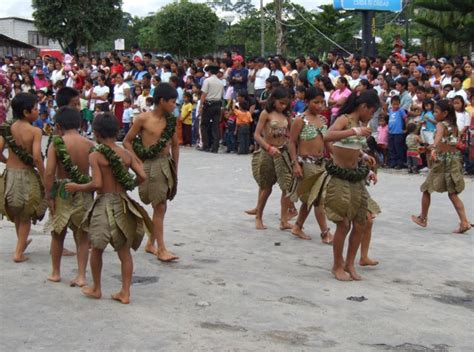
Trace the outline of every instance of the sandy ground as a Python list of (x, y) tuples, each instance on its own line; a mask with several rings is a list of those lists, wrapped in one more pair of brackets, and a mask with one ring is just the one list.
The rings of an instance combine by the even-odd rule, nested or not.
[[(421, 194), (418, 189), (425, 177), (381, 171), (379, 184), (369, 189), (384, 211), (375, 222), (371, 256), (382, 263), (375, 268), (359, 268), (364, 281), (345, 283), (336, 281), (331, 277), (332, 249), (320, 242), (314, 218), (309, 219), (305, 230), (314, 237), (314, 241), (301, 241), (278, 229), (279, 190), (275, 189), (265, 212), (265, 221), (269, 228), (263, 232), (255, 230), (252, 218), (242, 212), (255, 204), (257, 189), (250, 172), (250, 156), (202, 153), (182, 148), (178, 197), (170, 204), (166, 219), (166, 237), (169, 248), (182, 258), (177, 264), (162, 264), (140, 248), (134, 255), (135, 270), (131, 305), (123, 306), (108, 297), (120, 289), (120, 265), (116, 255), (110, 247), (104, 255), (103, 284), (104, 298), (97, 301), (82, 296), (79, 289), (69, 287), (68, 283), (75, 273), (75, 257), (63, 258), (61, 283), (54, 284), (45, 280), (50, 271), (49, 236), (43, 232), (44, 222), (33, 227), (31, 235), (33, 242), (28, 249), (29, 261), (16, 265), (10, 260), (15, 243), (14, 226), (5, 220), (0, 221), (0, 350), (8, 351), (345, 351), (473, 351), (474, 280), (473, 231), (466, 235), (452, 235), (451, 231), (457, 226), (457, 217), (445, 194), (434, 194), (428, 228), (421, 229), (409, 221), (409, 215), (418, 213)], [(468, 213), (474, 221), (474, 203), (472, 179), (466, 179), (466, 189), (462, 195)], [(71, 235), (65, 240), (68, 248), (75, 248)], [(367, 298), (362, 302), (347, 300), (350, 296)]]

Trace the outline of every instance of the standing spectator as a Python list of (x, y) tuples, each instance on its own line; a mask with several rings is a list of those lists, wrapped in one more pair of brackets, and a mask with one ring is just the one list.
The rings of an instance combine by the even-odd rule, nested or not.
[(36, 75), (34, 78), (34, 84), (36, 88), (36, 89), (47, 90), (50, 84), (50, 83), (46, 77), (42, 69), (37, 69), (36, 71)]
[(127, 84), (123, 82), (123, 77), (121, 73), (116, 73), (115, 78), (115, 85), (113, 91), (113, 100), (112, 104), (114, 113), (116, 117), (119, 122), (120, 128), (123, 128), (122, 119), (124, 108), (124, 102), (125, 98), (130, 98), (130, 90)]
[(190, 147), (192, 143), (191, 132), (192, 134), (192, 110), (193, 112), (192, 94), (186, 91), (183, 95), (183, 103), (181, 109), (180, 118), (182, 122), (183, 145), (185, 146), (189, 145)]
[(279, 60), (275, 58), (275, 59), (270, 60), (270, 71), (271, 69), (270, 75), (272, 76), (276, 76), (280, 82), (283, 80), (284, 76), (281, 65)]
[(351, 95), (351, 91), (348, 87), (348, 80), (344, 77), (339, 77), (336, 82), (336, 88), (331, 95), (328, 102), (331, 109), (331, 117), (333, 122), (337, 115), (339, 110), (344, 104), (349, 96)]
[(105, 77), (101, 74), (97, 79), (98, 85), (96, 85), (93, 89), (92, 95), (92, 99), (95, 99), (95, 107), (97, 111), (97, 107), (98, 108), (103, 112), (109, 111), (109, 107), (108, 98), (110, 92), (110, 88), (106, 85), (105, 84)]
[[(207, 70), (210, 74), (209, 78), (205, 79), (202, 89), (200, 112), (201, 118), (201, 128), (202, 148), (199, 150), (210, 151), (216, 153), (218, 152), (220, 135), (219, 137), (219, 125), (221, 117), (221, 113), (222, 99), (224, 95), (224, 88), (217, 76), (220, 67), (213, 65), (208, 65)], [(211, 135), (212, 135), (212, 145), (209, 144)]]
[(265, 59), (263, 58), (259, 58), (256, 60), (257, 64), (257, 68), (255, 74), (255, 85), (254, 83), (255, 91), (255, 97), (260, 98), (260, 97), (266, 86), (266, 81), (267, 79), (270, 75), (270, 69), (265, 66)]
[(233, 98), (236, 98), (239, 92), (243, 90), (246, 90), (247, 86), (248, 75), (248, 71), (243, 65), (243, 59), (241, 55), (237, 55), (233, 58), (234, 62), (234, 67), (231, 72), (229, 79), (230, 79), (230, 83), (233, 87)]
[(309, 68), (307, 72), (307, 80), (312, 87), (315, 83), (315, 79), (319, 76), (321, 71), (319, 65), (320, 62), (318, 57), (315, 55), (309, 55), (307, 60), (307, 64)]
[(133, 121), (133, 116), (134, 114), (133, 109), (131, 106), (131, 99), (128, 97), (124, 99), (124, 107), (123, 114), (121, 118), (123, 125), (124, 134), (125, 136), (128, 132)]
[(408, 87), (408, 79), (403, 77), (402, 77), (398, 79), (397, 78), (395, 87), (398, 92), (399, 92), (400, 102), (400, 108), (406, 111), (409, 111), (412, 103), (412, 98), (409, 92), (407, 91)]
[(249, 103), (246, 101), (244, 101), (239, 103), (238, 109), (234, 109), (234, 113), (236, 117), (236, 129), (235, 133), (237, 136), (238, 146), (237, 150), (238, 154), (249, 154), (250, 136), (251, 125), (253, 121), (251, 114), (248, 109), (249, 109)]
[(401, 100), (399, 96), (394, 96), (391, 100), (391, 107), (388, 112), (389, 116), (389, 167), (397, 169), (402, 169), (404, 166), (406, 158), (405, 135), (404, 128), (405, 130), (405, 120), (407, 116), (406, 111), (401, 106)]

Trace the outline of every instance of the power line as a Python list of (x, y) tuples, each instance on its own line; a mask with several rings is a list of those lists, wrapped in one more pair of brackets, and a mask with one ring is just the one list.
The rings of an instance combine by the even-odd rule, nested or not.
[(303, 16), (299, 10), (295, 7), (291, 1), (289, 3), (292, 7), (296, 13), (300, 15), (304, 21), (305, 21), (312, 27), (321, 35), (326, 39), (336, 46), (344, 51), (348, 54), (351, 55), (352, 53), (347, 50), (329, 37), (319, 30), (313, 23)]
[(405, 3), (400, 12), (398, 12), (396, 16), (390, 21), (386, 24), (390, 24), (394, 22), (403, 12), (407, 6), (409, 4), (410, 0), (406, 0)]

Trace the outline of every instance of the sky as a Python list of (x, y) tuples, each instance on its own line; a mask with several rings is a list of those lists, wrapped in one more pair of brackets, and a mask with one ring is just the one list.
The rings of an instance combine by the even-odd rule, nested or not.
[[(123, 10), (137, 16), (144, 16), (151, 12), (155, 12), (162, 6), (172, 2), (171, 0), (123, 0)], [(32, 13), (31, 0), (13, 0), (7, 1), (0, 7), (0, 17), (10, 17), (10, 16), (26, 18), (32, 19)], [(305, 7), (305, 8), (309, 10), (317, 8), (320, 4), (328, 4), (332, 3), (332, 0), (294, 0), (294, 2)], [(255, 6), (259, 6), (259, 0), (252, 0)], [(268, 0), (264, 0), (264, 4), (271, 2)], [(193, 0), (191, 1), (204, 2), (203, 0)]]

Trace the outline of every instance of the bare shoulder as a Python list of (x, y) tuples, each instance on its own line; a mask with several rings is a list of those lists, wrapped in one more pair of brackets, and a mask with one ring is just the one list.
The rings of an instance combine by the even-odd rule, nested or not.
[(102, 153), (95, 151), (93, 151), (93, 152), (89, 154), (89, 160), (91, 164), (98, 164), (96, 163), (102, 164), (107, 162), (106, 158), (105, 157)]

